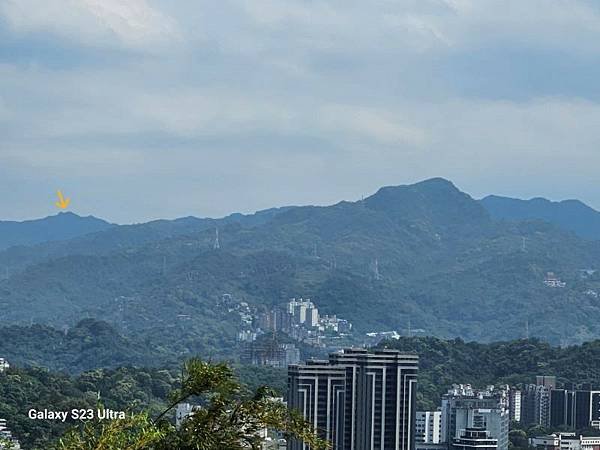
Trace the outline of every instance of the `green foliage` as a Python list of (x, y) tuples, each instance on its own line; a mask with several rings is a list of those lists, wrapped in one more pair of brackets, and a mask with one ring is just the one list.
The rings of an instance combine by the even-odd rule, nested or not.
[(176, 365), (177, 359), (168, 348), (157, 346), (151, 348), (140, 339), (122, 336), (116, 329), (105, 322), (85, 318), (74, 327), (65, 332), (43, 325), (0, 327), (0, 355), (19, 366), (40, 366), (51, 370), (78, 373), (100, 367), (109, 368), (123, 366), (142, 366), (149, 367), (159, 365)]
[(419, 408), (430, 410), (439, 406), (442, 396), (453, 383), (468, 383), (480, 387), (488, 385), (534, 383), (536, 375), (555, 375), (558, 382), (590, 383), (594, 386), (600, 386), (600, 368), (597, 363), (600, 358), (600, 340), (585, 343), (579, 346), (556, 347), (536, 339), (510, 341), (486, 344), (474, 342), (464, 342), (461, 338), (447, 341), (434, 338), (404, 338), (382, 342), (380, 346), (418, 354), (420, 361), (418, 385), (418, 398)]
[[(212, 364), (193, 358), (185, 364), (180, 389), (173, 391), (171, 397), (174, 402), (152, 422), (145, 414), (132, 415), (130, 419), (99, 423), (88, 422), (81, 429), (73, 430), (57, 442), (56, 450), (241, 450), (249, 449), (256, 450), (262, 449), (262, 439), (259, 433), (265, 427), (286, 433), (304, 441), (316, 450), (327, 450), (330, 444), (318, 438), (311, 426), (296, 413), (288, 410), (284, 404), (273, 399), (269, 388), (260, 388), (250, 398), (240, 395), (242, 386), (235, 377), (232, 369), (225, 364)], [(171, 423), (163, 419), (177, 404), (194, 399), (201, 405), (177, 428)]]
[(60, 438), (55, 446), (55, 450), (149, 450), (158, 446), (165, 437), (166, 432), (155, 426), (145, 413), (133, 414), (125, 419), (99, 423), (87, 422), (77, 429), (70, 430), (64, 437)]
[(164, 408), (164, 400), (175, 385), (176, 379), (173, 374), (165, 370), (121, 368), (114, 370), (104, 370), (100, 369), (75, 377), (49, 372), (43, 369), (19, 369), (13, 368), (0, 375), (0, 416), (8, 421), (10, 429), (25, 448), (46, 450), (48, 442), (65, 431), (73, 423), (47, 420), (32, 420), (28, 418), (28, 409), (67, 411), (78, 409), (96, 408), (99, 395), (103, 404), (108, 408), (118, 411), (147, 411), (156, 414)]
[[(297, 207), (255, 218), (233, 216), (223, 221), (193, 219), (114, 228), (74, 240), (0, 252), (0, 267), (14, 268), (9, 279), (0, 282), (1, 321), (5, 324), (29, 322), (73, 326), (83, 317), (103, 318), (124, 334), (182, 359), (199, 353), (205, 357), (235, 357), (235, 331), (240, 325), (239, 317), (217, 307), (217, 301), (224, 292), (257, 306), (268, 307), (300, 295), (314, 298), (323, 314), (336, 314), (352, 321), (358, 333), (388, 329), (405, 330), (410, 319), (413, 327), (439, 337), (493, 341), (523, 336), (527, 320), (531, 334), (551, 342), (579, 343), (600, 336), (600, 301), (584, 293), (591, 288), (600, 292), (600, 278), (581, 279), (578, 269), (591, 268), (600, 260), (600, 243), (587, 241), (542, 222), (508, 223), (492, 221), (482, 206), (444, 180), (436, 179), (410, 186), (384, 188), (363, 202), (344, 202), (328, 207)], [(544, 274), (551, 270), (568, 283), (565, 289), (552, 289), (543, 284)], [(220, 226), (221, 251), (212, 250), (215, 225)], [(373, 260), (378, 259), (381, 280), (373, 280)]]

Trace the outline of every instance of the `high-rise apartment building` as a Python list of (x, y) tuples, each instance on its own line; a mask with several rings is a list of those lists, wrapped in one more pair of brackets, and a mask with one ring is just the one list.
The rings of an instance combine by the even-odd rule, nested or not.
[(311, 328), (319, 325), (319, 314), (318, 309), (310, 299), (302, 299), (296, 300), (295, 298), (288, 302), (288, 313), (293, 316), (293, 319), (295, 323), (304, 325)]
[(522, 398), (522, 394), (520, 390), (513, 388), (509, 390), (509, 417), (511, 421), (520, 422), (521, 420)]
[(531, 384), (525, 386), (522, 392), (521, 405), (521, 422), (527, 425), (534, 424), (540, 425), (546, 427), (550, 427), (550, 400), (551, 388), (542, 384)]
[[(371, 352), (364, 349), (347, 349), (330, 355), (329, 360), (321, 361), (310, 361), (303, 365), (289, 366), (288, 371), (288, 401), (290, 407), (299, 411), (317, 430), (319, 435), (331, 442), (334, 450), (412, 450), (415, 442), (414, 429), (418, 355), (403, 354), (395, 350), (378, 350)], [(289, 450), (308, 450), (308, 446), (302, 442), (292, 440), (288, 445)]]

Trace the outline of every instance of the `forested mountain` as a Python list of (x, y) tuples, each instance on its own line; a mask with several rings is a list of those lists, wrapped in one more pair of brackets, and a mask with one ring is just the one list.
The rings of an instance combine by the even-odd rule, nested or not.
[[(0, 252), (0, 266), (10, 267), (10, 277), (0, 283), (0, 324), (33, 323), (74, 326), (82, 317), (103, 318), (125, 335), (144, 336), (152, 346), (171, 342), (204, 353), (231, 351), (240, 325), (239, 317), (218, 306), (219, 299), (226, 293), (261, 310), (296, 296), (311, 297), (325, 314), (336, 314), (354, 322), (357, 337), (367, 331), (395, 329), (402, 331), (410, 326), (431, 335), (488, 341), (525, 336), (526, 326), (530, 334), (555, 342), (574, 343), (600, 336), (600, 278), (593, 271), (600, 263), (600, 242), (590, 242), (542, 221), (512, 223), (494, 220), (482, 205), (444, 179), (434, 179), (408, 186), (386, 187), (364, 200), (322, 207), (308, 206), (274, 210), (251, 216), (233, 216), (223, 219), (183, 219), (182, 223), (146, 224), (116, 228), (58, 243)], [(565, 288), (552, 288), (543, 283), (548, 271), (566, 283)], [(219, 231), (220, 248), (214, 248), (216, 226)]]
[(577, 200), (568, 200), (555, 202), (542, 198), (535, 198), (528, 200), (517, 199), (492, 195), (482, 199), (481, 203), (487, 210), (493, 218), (503, 220), (512, 221), (541, 220), (558, 226), (566, 230), (571, 231), (584, 238), (600, 240), (600, 212)]
[[(29, 265), (72, 255), (106, 255), (119, 251), (129, 250), (151, 243), (180, 236), (184, 236), (207, 229), (212, 229), (214, 234), (214, 228), (232, 224), (248, 227), (263, 224), (279, 213), (294, 208), (292, 207), (266, 209), (249, 215), (236, 213), (219, 219), (190, 217), (185, 217), (172, 220), (156, 220), (144, 223), (118, 226), (114, 225), (100, 230), (92, 230), (82, 233), (71, 239), (66, 240), (38, 239), (39, 244), (31, 246), (16, 245), (18, 241), (26, 239), (27, 226), (23, 230), (17, 225), (29, 223), (27, 222), (16, 223), (14, 234), (11, 241), (13, 246), (0, 252), (0, 267), (4, 267), (12, 273), (18, 272)], [(68, 217), (75, 221), (85, 219), (71, 213), (61, 213), (43, 220), (54, 222), (63, 217)]]
[(18, 326), (14, 325), (0, 328), (0, 355), (19, 367), (41, 367), (59, 372), (78, 373), (98, 368), (116, 368), (122, 366), (143, 366), (147, 367), (166, 366), (176, 366), (178, 353), (172, 348), (156, 346), (150, 347), (142, 340), (121, 335), (116, 329), (105, 322), (92, 319), (85, 319), (69, 329), (60, 330), (44, 325)]
[(135, 411), (146, 410), (155, 415), (163, 408), (169, 391), (176, 386), (177, 372), (159, 369), (147, 369), (121, 368), (113, 370), (99, 369), (74, 377), (37, 368), (14, 368), (0, 375), (0, 417), (6, 420), (11, 431), (19, 440), (23, 448), (34, 450), (47, 450), (52, 442), (69, 428), (75, 425), (72, 421), (62, 422), (58, 420), (33, 420), (28, 417), (27, 413), (30, 408), (42, 411), (46, 409), (69, 412), (73, 409), (96, 409), (100, 401), (104, 407), (119, 411)]
[(0, 221), (0, 251), (12, 246), (25, 245), (31, 245), (40, 243), (64, 240), (87, 234), (101, 231), (109, 229), (114, 226), (105, 221), (91, 216), (87, 217), (81, 217), (71, 213), (67, 212), (40, 219), (21, 222), (9, 221)]

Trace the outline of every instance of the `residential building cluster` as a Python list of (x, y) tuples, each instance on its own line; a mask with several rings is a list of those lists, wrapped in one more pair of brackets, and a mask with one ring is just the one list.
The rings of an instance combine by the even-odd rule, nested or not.
[(260, 335), (271, 332), (283, 332), (295, 340), (314, 346), (325, 346), (327, 339), (350, 334), (352, 330), (352, 324), (347, 320), (341, 318), (336, 315), (321, 315), (315, 303), (309, 299), (299, 299), (293, 298), (284, 305), (273, 308), (265, 312), (258, 312), (257, 308), (243, 301), (238, 301), (229, 294), (224, 294), (217, 305), (231, 313), (239, 314), (241, 324), (241, 328), (237, 336), (239, 342), (254, 342)]
[[(245, 302), (236, 302), (231, 295), (225, 294), (219, 304), (227, 308), (229, 313), (239, 313), (242, 324), (242, 328), (237, 335), (238, 342), (243, 344), (241, 361), (248, 364), (265, 365), (276, 367), (286, 367), (291, 364), (298, 364), (300, 360), (300, 351), (297, 344), (300, 343), (311, 346), (330, 349), (338, 347), (336, 339), (349, 335), (352, 329), (352, 324), (346, 320), (333, 315), (321, 315), (316, 304), (309, 299), (293, 298), (284, 305), (265, 312), (259, 313)], [(278, 332), (284, 334), (294, 342), (279, 343), (277, 336)]]
[(315, 346), (323, 346), (324, 342), (328, 336), (349, 334), (352, 329), (352, 324), (347, 320), (340, 318), (335, 315), (321, 315), (317, 306), (311, 299), (293, 298), (283, 307), (275, 308), (259, 316), (258, 324), (261, 329), (274, 332), (282, 332), (288, 335), (294, 339)]
[[(511, 419), (526, 425), (540, 425), (545, 428), (558, 429), (578, 429), (593, 428), (600, 429), (600, 390), (593, 389), (590, 384), (584, 383), (577, 386), (569, 383), (557, 388), (556, 377), (552, 376), (536, 376), (536, 384), (529, 384), (510, 391), (514, 397), (515, 407), (511, 407)], [(516, 402), (520, 402), (520, 412), (516, 407)]]
[(21, 448), (18, 440), (12, 436), (12, 434), (8, 428), (7, 423), (5, 419), (0, 419), (0, 450), (5, 449), (16, 450), (20, 450)]
[(230, 312), (239, 314), (242, 328), (238, 333), (238, 342), (254, 342), (260, 335), (270, 332), (283, 332), (293, 339), (315, 346), (322, 346), (328, 337), (348, 335), (352, 330), (352, 323), (335, 315), (321, 315), (315, 303), (309, 299), (299, 299), (293, 298), (284, 305), (273, 308), (265, 312), (258, 312), (256, 307), (250, 306), (247, 302), (237, 301), (229, 294), (224, 294), (218, 305)]

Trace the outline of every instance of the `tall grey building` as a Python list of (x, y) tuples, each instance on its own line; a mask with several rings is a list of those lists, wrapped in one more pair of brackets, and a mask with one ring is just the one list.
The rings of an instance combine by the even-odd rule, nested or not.
[[(403, 354), (395, 350), (379, 350), (372, 352), (362, 349), (346, 349), (341, 352), (331, 354), (328, 361), (308, 361), (305, 365), (297, 365), (288, 367), (288, 403), (290, 407), (299, 411), (317, 430), (320, 436), (332, 442), (334, 450), (410, 450), (414, 448), (414, 433), (418, 355)], [(292, 440), (288, 444), (288, 450), (308, 450), (308, 446), (302, 442)]]
[(491, 386), (484, 390), (477, 390), (468, 385), (454, 385), (442, 399), (442, 432), (445, 441), (449, 444), (450, 448), (454, 448), (455, 439), (461, 439), (466, 429), (483, 429), (489, 438), (496, 441), (498, 450), (508, 450), (509, 417), (508, 400), (508, 393), (504, 390), (498, 390)]
[(546, 427), (550, 427), (550, 398), (551, 388), (541, 384), (531, 384), (525, 386), (522, 392), (521, 405), (521, 422), (527, 425), (536, 424)]

